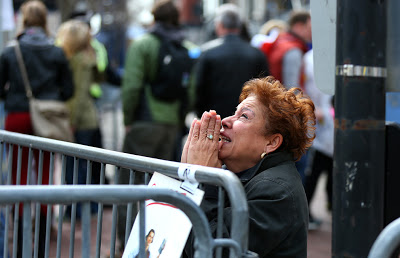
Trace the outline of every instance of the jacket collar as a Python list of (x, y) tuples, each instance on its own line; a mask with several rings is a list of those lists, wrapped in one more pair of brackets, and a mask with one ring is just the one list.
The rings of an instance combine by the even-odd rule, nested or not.
[(224, 41), (228, 41), (229, 42), (233, 40), (235, 41), (240, 40), (240, 36), (238, 34), (234, 33), (231, 33), (227, 34), (222, 37)]
[(285, 152), (276, 152), (278, 153), (273, 153), (268, 155), (265, 157), (259, 162), (254, 166), (248, 169), (243, 171), (236, 174), (238, 176), (242, 183), (246, 183), (247, 182), (260, 172), (276, 166), (287, 161), (294, 161), (293, 156), (291, 153)]
[(39, 27), (28, 27), (18, 36), (18, 40), (22, 43), (29, 45), (42, 47), (45, 46), (53, 45), (53, 40), (49, 38), (43, 28)]

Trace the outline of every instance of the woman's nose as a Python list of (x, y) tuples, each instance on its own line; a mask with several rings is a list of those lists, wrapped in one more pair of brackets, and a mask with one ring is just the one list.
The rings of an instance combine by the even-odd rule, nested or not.
[(231, 125), (231, 120), (232, 116), (231, 116), (224, 118), (222, 121), (222, 128), (229, 128)]

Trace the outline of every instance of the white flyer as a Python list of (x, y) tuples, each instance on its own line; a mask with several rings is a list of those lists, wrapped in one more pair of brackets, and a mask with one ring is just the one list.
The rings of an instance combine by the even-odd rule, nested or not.
[[(190, 220), (181, 210), (170, 204), (147, 199), (145, 202), (146, 209), (145, 242), (145, 249), (146, 257), (159, 257), (180, 258), (192, 226)], [(154, 187), (167, 188), (182, 194), (193, 200), (199, 206), (205, 193), (197, 188), (193, 191), (187, 191), (182, 185), (182, 181), (169, 177), (159, 173), (155, 172), (152, 177), (148, 185), (150, 187)], [(139, 223), (140, 211), (136, 218), (133, 226), (123, 254), (123, 258), (133, 258), (138, 257), (139, 249)]]

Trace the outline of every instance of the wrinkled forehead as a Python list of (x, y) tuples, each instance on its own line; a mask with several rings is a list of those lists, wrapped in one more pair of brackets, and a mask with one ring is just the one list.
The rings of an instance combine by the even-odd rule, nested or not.
[(263, 113), (267, 110), (266, 109), (263, 103), (259, 100), (255, 94), (251, 94), (246, 98), (237, 106), (237, 110), (239, 110), (245, 108), (249, 109), (256, 113)]

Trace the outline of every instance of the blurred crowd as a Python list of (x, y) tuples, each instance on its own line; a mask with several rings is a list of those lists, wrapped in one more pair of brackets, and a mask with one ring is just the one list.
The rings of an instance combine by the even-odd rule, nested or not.
[[(190, 42), (179, 22), (179, 10), (171, 0), (157, 0), (152, 10), (152, 22), (138, 30), (122, 53), (124, 62), (120, 67), (109, 61), (109, 50), (113, 43), (98, 30), (94, 22), (97, 17), (88, 10), (81, 10), (71, 13), (69, 19), (60, 25), (54, 38), (48, 33), (47, 8), (41, 1), (28, 1), (20, 7), (24, 26), (15, 39), (19, 41), (25, 60), (34, 95), (39, 98), (52, 98), (65, 100), (69, 106), (72, 127), (76, 143), (95, 147), (111, 149), (133, 154), (175, 161), (180, 161), (183, 141), (188, 133), (187, 117), (201, 117), (204, 111), (215, 110), (224, 119), (235, 112), (242, 86), (248, 80), (272, 75), (287, 88), (297, 87), (303, 90), (314, 102), (316, 120), (316, 137), (312, 146), (296, 164), (302, 179), (307, 198), (311, 202), (318, 179), (323, 172), (328, 174), (326, 189), (328, 197), (328, 210), (332, 201), (332, 181), (334, 104), (333, 97), (320, 91), (314, 81), (311, 24), (311, 17), (308, 10), (294, 10), (287, 21), (274, 19), (265, 22), (256, 35), (250, 35), (246, 23), (239, 15), (238, 7), (232, 4), (225, 4), (216, 12), (213, 32), (210, 36), (210, 40), (200, 45)], [(5, 130), (33, 134), (29, 114), (28, 101), (19, 71), (15, 68), (16, 58), (11, 44), (3, 50), (0, 61), (0, 97), (4, 100), (6, 115)], [(191, 68), (190, 74), (185, 77), (184, 93), (167, 100), (156, 97), (152, 88), (166, 60), (160, 58), (163, 41), (184, 46), (190, 59), (186, 65)], [(80, 162), (77, 180), (73, 178), (73, 160), (67, 160), (66, 183), (75, 183), (86, 184), (86, 162)], [(118, 214), (121, 225), (118, 230), (120, 241), (125, 238), (125, 210), (122, 206)], [(129, 171), (122, 170), (116, 183), (129, 184)], [(310, 213), (309, 230), (316, 229), (322, 223)], [(105, 103), (111, 103), (119, 112), (108, 112)], [(59, 88), (58, 94), (47, 94), (56, 84)], [(135, 183), (140, 184), (145, 183), (143, 178), (138, 174)], [(93, 175), (98, 175), (99, 166), (93, 164)], [(99, 177), (92, 176), (92, 183), (99, 183)], [(119, 136), (120, 141), (116, 143), (115, 134)], [(93, 204), (92, 213), (98, 211)], [(64, 94), (68, 89), (74, 94)]]

